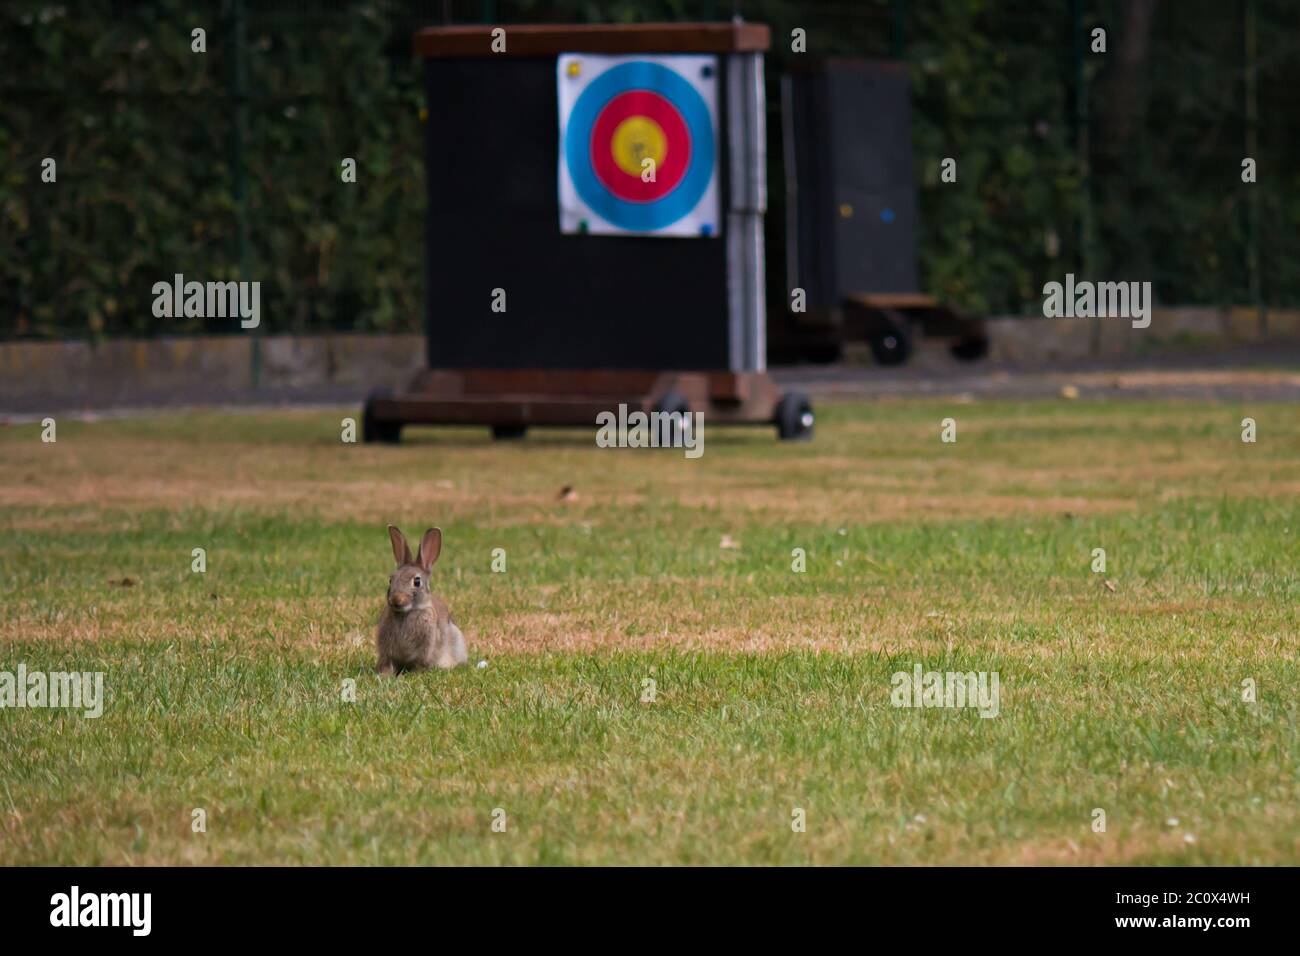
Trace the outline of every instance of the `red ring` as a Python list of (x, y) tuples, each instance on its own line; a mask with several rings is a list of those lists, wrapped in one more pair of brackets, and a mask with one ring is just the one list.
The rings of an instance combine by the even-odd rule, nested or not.
[[(591, 160), (594, 173), (604, 186), (619, 199), (634, 202), (652, 202), (671, 192), (683, 178), (690, 161), (691, 145), (689, 130), (677, 109), (660, 94), (644, 90), (632, 90), (613, 97), (602, 109), (593, 125), (591, 137)], [(656, 122), (665, 134), (665, 157), (655, 170), (656, 182), (644, 182), (639, 175), (630, 175), (619, 166), (613, 156), (611, 146), (613, 134), (621, 122), (632, 116), (644, 116)]]

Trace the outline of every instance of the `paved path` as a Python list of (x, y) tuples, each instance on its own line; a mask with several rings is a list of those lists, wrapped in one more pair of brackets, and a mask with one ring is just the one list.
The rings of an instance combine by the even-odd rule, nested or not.
[(921, 352), (912, 364), (898, 368), (843, 363), (831, 366), (800, 366), (774, 370), (774, 376), (783, 387), (800, 389), (817, 399), (859, 399), (876, 397), (965, 396), (976, 398), (1043, 398), (1067, 396), (1088, 399), (1123, 397), (1176, 398), (1241, 401), (1300, 401), (1300, 348), (1243, 349), (1204, 355), (1168, 355), (1139, 359), (1104, 359), (1022, 367), (981, 362), (963, 363), (942, 354)]
[[(1300, 345), (1291, 348), (1245, 349), (1201, 355), (1168, 355), (1139, 359), (1096, 360), (1029, 367), (958, 362), (942, 352), (920, 351), (909, 365), (897, 369), (850, 361), (828, 366), (797, 366), (774, 369), (773, 374), (782, 388), (803, 390), (816, 400), (960, 396), (975, 398), (1056, 398), (1064, 396), (1092, 400), (1120, 397), (1182, 398), (1233, 401), (1300, 401)], [(207, 390), (201, 383), (181, 391), (138, 391), (113, 397), (94, 407), (56, 394), (25, 396), (0, 408), (0, 424), (38, 420), (49, 413), (81, 418), (134, 416), (197, 407), (333, 407), (361, 404), (368, 389), (352, 387), (226, 391)]]

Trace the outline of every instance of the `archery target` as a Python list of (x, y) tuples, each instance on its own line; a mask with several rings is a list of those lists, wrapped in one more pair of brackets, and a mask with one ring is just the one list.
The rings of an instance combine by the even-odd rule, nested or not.
[(719, 234), (717, 88), (717, 57), (700, 55), (618, 56), (563, 54), (556, 59), (560, 129), (559, 182), (561, 232), (566, 233), (710, 237)]

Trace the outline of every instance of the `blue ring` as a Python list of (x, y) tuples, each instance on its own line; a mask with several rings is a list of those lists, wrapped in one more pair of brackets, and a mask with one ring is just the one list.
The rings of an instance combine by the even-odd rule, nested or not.
[[(570, 114), (563, 147), (571, 178), (579, 196), (594, 212), (615, 226), (634, 231), (652, 231), (667, 227), (692, 211), (705, 193), (714, 172), (714, 146), (711, 116), (703, 98), (687, 81), (673, 71), (655, 63), (636, 61), (614, 67), (595, 79), (580, 95)], [(660, 94), (680, 112), (691, 137), (692, 153), (689, 164), (678, 184), (664, 196), (646, 203), (631, 202), (614, 196), (596, 176), (590, 161), (591, 138), (595, 122), (603, 109), (616, 95), (633, 90), (646, 90)]]

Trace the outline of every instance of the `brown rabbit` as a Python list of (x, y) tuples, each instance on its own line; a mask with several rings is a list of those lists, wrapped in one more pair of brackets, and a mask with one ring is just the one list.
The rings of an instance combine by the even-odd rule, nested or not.
[(396, 527), (389, 525), (388, 530), (397, 566), (390, 579), (386, 606), (379, 622), (377, 637), (379, 674), (399, 674), (406, 670), (419, 671), (434, 667), (449, 669), (467, 663), (467, 649), (463, 635), (451, 618), (447, 604), (430, 591), (429, 573), (441, 550), (441, 531), (435, 527), (427, 530), (421, 540), (418, 557), (413, 556), (403, 535)]

